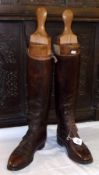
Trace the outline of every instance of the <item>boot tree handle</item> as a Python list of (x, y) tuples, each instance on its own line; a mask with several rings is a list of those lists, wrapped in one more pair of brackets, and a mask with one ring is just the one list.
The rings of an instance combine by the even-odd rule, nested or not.
[(45, 23), (47, 16), (47, 10), (43, 7), (39, 7), (36, 12), (37, 20), (38, 24), (36, 33), (38, 33), (42, 35), (45, 35), (46, 37), (47, 34), (45, 30)]
[(35, 32), (30, 36), (30, 42), (34, 43), (43, 44), (49, 44), (50, 40), (50, 39), (45, 29), (45, 24), (47, 16), (47, 11), (45, 7), (38, 7), (36, 12), (37, 20), (37, 28)]
[(71, 27), (73, 19), (73, 12), (71, 10), (67, 9), (63, 12), (62, 16), (64, 23), (64, 28), (63, 32), (60, 36), (60, 44), (71, 44), (78, 43), (77, 38), (77, 37), (72, 31)]

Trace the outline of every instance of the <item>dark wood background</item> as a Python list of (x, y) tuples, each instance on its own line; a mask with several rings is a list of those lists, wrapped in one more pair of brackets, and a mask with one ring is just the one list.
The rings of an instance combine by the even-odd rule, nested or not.
[[(35, 31), (36, 25), (35, 12), (37, 5), (41, 4), (42, 1), (30, 0), (1, 0), (0, 3), (0, 127), (4, 127), (13, 126), (23, 125), (27, 123), (27, 113), (28, 109), (27, 92), (28, 85), (27, 82), (27, 50), (29, 38), (30, 34)], [(97, 1), (91, 1), (89, 4), (89, 1), (77, 1), (73, 0), (69, 1), (60, 0), (54, 1), (56, 0), (44, 1), (43, 2), (46, 6), (48, 11), (48, 16), (46, 24), (46, 28), (49, 35), (53, 38), (60, 33), (63, 29), (63, 23), (61, 19), (61, 15), (64, 9), (68, 7), (72, 9), (74, 13), (73, 30), (78, 36), (78, 39), (81, 45), (81, 64), (79, 84), (79, 92), (77, 106), (77, 112), (76, 121), (93, 120), (99, 120), (99, 8), (98, 10), (99, 2)], [(54, 87), (53, 89), (52, 96), (50, 113), (49, 118), (49, 123), (56, 123), (57, 121), (55, 116), (54, 99)]]

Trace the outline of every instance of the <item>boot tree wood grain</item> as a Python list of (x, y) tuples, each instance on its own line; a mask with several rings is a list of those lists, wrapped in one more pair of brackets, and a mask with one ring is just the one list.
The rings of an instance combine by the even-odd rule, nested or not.
[(50, 59), (51, 51), (51, 39), (48, 35), (45, 29), (45, 24), (47, 16), (47, 11), (45, 7), (38, 7), (36, 12), (37, 20), (37, 27), (36, 31), (32, 34), (31, 33), (29, 47), (28, 51), (29, 55), (32, 58), (33, 57), (39, 60), (43, 60)]
[(60, 44), (71, 44), (78, 43), (77, 36), (73, 33), (71, 28), (73, 17), (73, 12), (71, 10), (67, 9), (63, 12), (63, 13), (62, 17), (64, 22), (64, 30), (62, 34), (60, 36)]

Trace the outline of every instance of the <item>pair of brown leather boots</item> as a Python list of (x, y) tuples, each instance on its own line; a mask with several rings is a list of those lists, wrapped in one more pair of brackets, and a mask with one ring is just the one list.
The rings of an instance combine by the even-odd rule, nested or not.
[[(51, 48), (51, 40), (45, 30), (44, 24), (46, 19), (47, 13), (46, 9), (43, 7), (39, 7), (37, 10), (37, 14), (38, 26), (36, 32), (30, 36), (30, 44), (28, 50), (28, 83), (29, 91), (28, 91), (30, 99), (29, 100), (29, 117), (28, 115), (29, 123), (29, 128), (26, 134), (20, 143), (10, 156), (7, 167), (10, 170), (20, 170), (28, 165), (32, 162), (35, 152), (43, 148), (45, 144), (47, 135), (47, 121), (50, 102), (52, 83), (53, 64)], [(77, 132), (77, 128), (75, 124), (75, 109), (77, 94), (79, 76), (80, 62), (80, 51), (79, 46), (76, 35), (72, 32), (71, 28), (71, 24), (73, 16), (73, 13), (69, 10), (65, 10), (63, 13), (64, 26), (64, 30), (62, 34), (56, 38), (53, 45), (54, 50), (54, 54), (57, 60), (55, 64), (54, 74), (55, 88), (55, 103), (56, 113), (58, 121), (57, 134), (57, 141), (61, 146), (65, 146), (69, 157), (73, 160), (79, 163), (85, 164), (90, 163), (93, 161), (90, 151), (80, 138)]]

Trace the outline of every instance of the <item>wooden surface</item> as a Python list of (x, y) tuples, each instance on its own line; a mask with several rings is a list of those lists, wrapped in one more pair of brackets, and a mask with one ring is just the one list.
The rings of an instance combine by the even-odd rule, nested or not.
[(73, 17), (73, 12), (69, 9), (65, 9), (67, 10), (64, 10), (62, 14), (62, 18), (64, 23), (64, 28), (62, 34), (61, 33), (59, 37), (60, 43), (61, 44), (73, 44), (78, 43), (77, 38), (77, 36), (73, 33), (72, 28), (71, 24), (72, 26)]
[[(29, 19), (27, 20), (35, 19), (35, 14), (37, 6), (33, 5), (35, 6), (25, 5), (21, 6), (17, 5), (13, 6), (15, 5), (0, 5), (0, 19), (3, 20), (11, 19), (12, 20), (24, 20)], [(79, 20), (86, 21), (99, 21), (99, 8), (95, 7), (91, 7), (77, 8), (69, 7), (73, 12), (74, 14), (74, 18), (75, 16), (74, 20), (79, 21)], [(54, 7), (50, 6), (45, 7), (47, 8), (48, 14), (48, 19), (53, 21), (54, 20), (61, 20), (61, 16), (62, 12), (66, 9), (66, 7), (62, 7), (56, 6)]]
[(47, 16), (47, 12), (46, 8), (42, 7), (38, 7), (36, 11), (36, 17), (37, 23), (37, 27), (36, 31), (32, 34), (30, 36), (30, 42), (34, 43), (43, 44), (49, 44), (49, 38), (45, 28), (45, 24)]
[(31, 58), (34, 58), (38, 60), (46, 60), (51, 58), (51, 52), (52, 54), (51, 47), (51, 37), (49, 37), (48, 32), (47, 34), (45, 24), (47, 16), (47, 11), (45, 7), (38, 7), (36, 11), (36, 15), (37, 27), (35, 31), (36, 32), (33, 32), (30, 36), (29, 42), (28, 53)]

